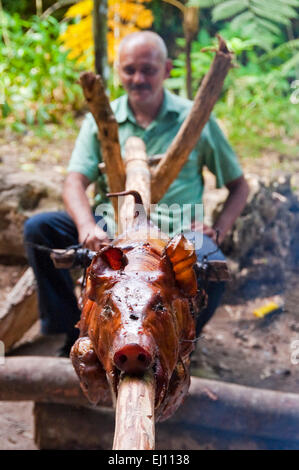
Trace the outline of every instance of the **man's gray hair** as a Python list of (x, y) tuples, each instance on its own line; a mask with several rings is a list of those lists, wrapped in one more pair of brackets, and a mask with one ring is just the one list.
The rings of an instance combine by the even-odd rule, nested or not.
[(151, 43), (157, 47), (161, 54), (161, 58), (164, 62), (168, 57), (168, 53), (166, 45), (164, 41), (161, 36), (154, 32), (146, 30), (147, 31), (140, 31), (132, 33), (124, 37), (120, 43), (118, 51), (118, 58), (120, 54), (123, 47), (127, 46), (131, 43), (136, 43), (141, 42)]

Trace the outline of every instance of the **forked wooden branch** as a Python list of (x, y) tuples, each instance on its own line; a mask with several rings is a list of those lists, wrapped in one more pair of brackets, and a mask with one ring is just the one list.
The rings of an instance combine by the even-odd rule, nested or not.
[(212, 64), (208, 73), (204, 78), (196, 95), (193, 106), (188, 116), (182, 125), (179, 132), (168, 149), (164, 157), (153, 171), (152, 178), (152, 186), (151, 190), (152, 194), (152, 203), (158, 203), (164, 195), (171, 184), (176, 178), (184, 165), (187, 161), (189, 155), (195, 146), (218, 98), (222, 88), (224, 80), (229, 70), (232, 66), (232, 54), (227, 48), (225, 41), (218, 35), (219, 46)]
[[(86, 100), (90, 111), (95, 119), (98, 129), (98, 135), (101, 145), (101, 151), (105, 165), (109, 188), (110, 192), (119, 192), (125, 190), (125, 170), (124, 163), (121, 156), (121, 152), (118, 135), (118, 124), (113, 113), (100, 76), (96, 75), (92, 72), (83, 72), (80, 77), (80, 81), (83, 91)], [(117, 200), (113, 200), (114, 208), (116, 212), (116, 221), (117, 219)]]

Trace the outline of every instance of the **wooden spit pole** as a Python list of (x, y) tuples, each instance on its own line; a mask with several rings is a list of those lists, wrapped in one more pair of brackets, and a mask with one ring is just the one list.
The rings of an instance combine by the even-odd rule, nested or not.
[[(141, 377), (130, 376), (125, 374), (121, 377), (117, 395), (115, 414), (115, 430), (113, 446), (113, 450), (153, 450), (155, 446), (155, 380), (152, 371), (146, 373)], [(151, 181), (145, 145), (143, 141), (137, 137), (130, 137), (127, 141), (125, 147), (126, 185), (126, 191), (133, 190), (137, 191), (141, 195), (146, 216), (149, 216), (151, 196), (150, 191)], [(133, 196), (126, 196), (120, 210), (120, 233), (132, 227), (134, 222), (135, 208)]]
[(155, 417), (154, 413), (155, 391), (155, 381), (153, 373), (148, 372), (142, 377), (135, 377), (126, 375), (122, 378), (119, 386), (116, 406), (115, 425), (115, 430), (113, 446), (113, 450), (154, 450), (155, 446)]
[[(125, 189), (126, 191), (133, 190), (138, 191), (142, 199), (146, 216), (149, 216), (151, 199), (150, 184), (151, 186), (151, 174), (146, 153), (146, 148), (144, 142), (139, 137), (132, 136), (127, 139), (125, 146), (125, 157), (124, 155), (126, 174), (126, 182)], [(132, 227), (134, 220), (135, 205), (133, 196), (125, 196), (120, 210), (119, 233), (122, 233), (126, 230)]]

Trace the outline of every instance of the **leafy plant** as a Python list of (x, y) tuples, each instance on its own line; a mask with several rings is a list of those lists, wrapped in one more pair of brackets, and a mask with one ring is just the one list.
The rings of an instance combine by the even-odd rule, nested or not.
[(245, 35), (250, 35), (259, 39), (259, 46), (265, 49), (270, 49), (273, 43), (281, 33), (281, 27), (290, 25), (292, 19), (299, 15), (295, 8), (299, 8), (299, 0), (271, 0), (271, 4), (266, 0), (189, 0), (188, 4), (197, 6), (203, 8), (212, 8), (212, 21), (216, 22), (230, 19), (230, 23), (232, 30), (242, 30)]
[(63, 117), (81, 108), (83, 101), (81, 89), (77, 82), (80, 69), (76, 63), (67, 57), (68, 53), (60, 42), (59, 37), (65, 25), (60, 25), (55, 18), (50, 16), (46, 19), (41, 19), (35, 15), (28, 21), (23, 20), (17, 13), (12, 15), (2, 12), (0, 27), (0, 34), (2, 38), (0, 45), (0, 73), (3, 98), (3, 102), (0, 107), (1, 117), (1, 126), (9, 124), (16, 130), (24, 130), (25, 126), (42, 125), (46, 122), (61, 122)]
[(291, 74), (295, 69), (299, 67), (299, 39), (294, 39), (280, 45), (261, 57), (260, 61), (261, 65), (272, 60), (278, 59), (278, 62), (282, 65), (279, 65), (279, 69), (282, 75), (287, 76)]

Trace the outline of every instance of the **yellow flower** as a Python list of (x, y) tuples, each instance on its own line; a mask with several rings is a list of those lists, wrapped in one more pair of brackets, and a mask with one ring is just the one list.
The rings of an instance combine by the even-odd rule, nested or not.
[[(108, 0), (108, 16), (107, 20), (108, 30), (107, 38), (108, 46), (108, 60), (111, 65), (115, 61), (119, 44), (123, 37), (133, 32), (150, 28), (154, 19), (151, 11), (145, 7), (145, 3), (148, 3), (152, 0)], [(69, 24), (65, 32), (61, 37), (65, 47), (70, 50), (69, 56), (78, 60), (78, 62), (90, 61), (93, 54), (92, 13), (93, 9), (93, 0), (82, 0), (69, 8), (64, 17), (71, 19), (80, 17), (80, 21), (73, 24)]]
[(86, 16), (92, 13), (93, 7), (93, 1), (91, 0), (82, 0), (69, 8), (66, 13), (65, 16), (67, 18), (74, 18), (78, 16)]

